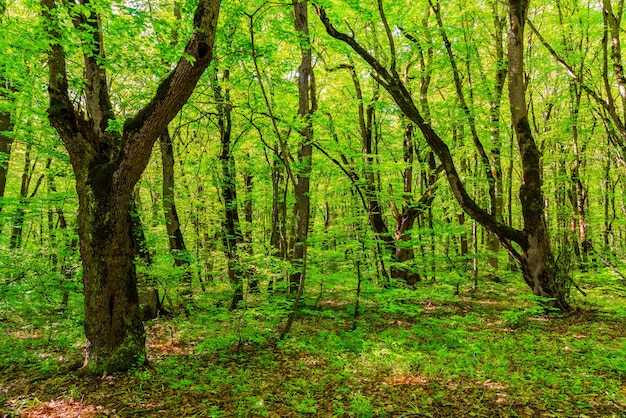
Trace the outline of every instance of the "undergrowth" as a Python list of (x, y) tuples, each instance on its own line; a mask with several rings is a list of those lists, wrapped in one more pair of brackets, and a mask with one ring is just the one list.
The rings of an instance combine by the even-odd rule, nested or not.
[(615, 417), (626, 416), (626, 337), (624, 291), (603, 272), (578, 278), (588, 296), (572, 295), (576, 310), (566, 315), (544, 311), (512, 277), (499, 284), (483, 282), (476, 292), (457, 286), (455, 280), (419, 284), (415, 290), (400, 288), (382, 289), (371, 282), (364, 283), (356, 316), (354, 291), (331, 277), (312, 277), (304, 303), (290, 334), (283, 341), (277, 339), (291, 304), (281, 297), (268, 298), (266, 294), (248, 296), (242, 309), (230, 312), (225, 307), (229, 294), (211, 291), (196, 295), (197, 309), (188, 317), (161, 318), (147, 323), (149, 365), (111, 376), (81, 377), (74, 370), (81, 364), (83, 345), (80, 295), (74, 292), (63, 314), (31, 294), (24, 296), (37, 302), (3, 300), (0, 305), (0, 415), (9, 416), (147, 416), (344, 416), (367, 417), (424, 416)]

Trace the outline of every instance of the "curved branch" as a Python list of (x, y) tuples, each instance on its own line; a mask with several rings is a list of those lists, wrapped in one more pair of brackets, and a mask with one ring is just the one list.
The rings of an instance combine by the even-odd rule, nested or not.
[(176, 66), (166, 79), (161, 82), (153, 99), (132, 118), (125, 122), (122, 137), (122, 145), (120, 154), (118, 158), (119, 165), (118, 170), (118, 181), (126, 185), (132, 185), (138, 180), (150, 157), (152, 147), (157, 138), (188, 100), (201, 76), (211, 61), (220, 5), (220, 0), (200, 0), (194, 16), (194, 30), (181, 58)]
[(608, 102), (601, 97), (597, 92), (587, 85), (583, 79), (578, 75), (576, 73), (572, 66), (567, 63), (554, 49), (545, 39), (529, 19), (527, 23), (531, 30), (557, 62), (562, 66), (567, 74), (601, 107), (607, 112), (620, 133), (621, 142), (621, 146), (626, 148), (626, 127), (616, 111), (615, 106), (611, 104), (612, 100)]
[(384, 87), (388, 92), (405, 115), (419, 127), (426, 141), (441, 161), (453, 194), (465, 212), (471, 217), (496, 235), (507, 249), (512, 248), (508, 240), (514, 241), (521, 245), (526, 245), (526, 237), (524, 233), (501, 222), (485, 210), (478, 206), (476, 202), (470, 197), (460, 178), (448, 147), (430, 125), (424, 119), (413, 101), (411, 96), (403, 82), (398, 77), (393, 75), (373, 56), (351, 36), (337, 30), (330, 21), (322, 7), (315, 6), (316, 13), (330, 36), (347, 44), (364, 60), (371, 66), (381, 79), (385, 81)]

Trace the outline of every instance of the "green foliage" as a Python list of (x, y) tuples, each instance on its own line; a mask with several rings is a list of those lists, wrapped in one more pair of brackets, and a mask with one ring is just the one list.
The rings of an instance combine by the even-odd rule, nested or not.
[[(432, 283), (410, 291), (371, 290), (363, 298), (363, 311), (356, 321), (342, 293), (328, 293), (316, 308), (308, 307), (298, 312), (298, 319), (287, 339), (276, 341), (289, 304), (277, 301), (267, 303), (264, 297), (249, 298), (244, 309), (231, 312), (215, 303), (229, 297), (216, 290), (197, 300), (197, 309), (191, 317), (161, 318), (147, 325), (150, 366), (135, 368), (126, 375), (110, 376), (96, 384), (62, 370), (81, 361), (80, 317), (58, 317), (52, 322), (49, 310), (38, 325), (27, 325), (24, 307), (13, 307), (11, 319), (0, 321), (1, 331), (11, 338), (0, 340), (2, 377), (11, 375), (11, 380), (0, 380), (0, 385), (9, 389), (2, 394), (8, 413), (12, 408), (21, 378), (40, 379), (28, 396), (43, 399), (44, 390), (54, 397), (67, 392), (76, 399), (110, 409), (124, 405), (126, 411), (140, 411), (147, 405), (184, 416), (194, 415), (217, 416), (222, 414), (270, 416), (275, 414), (381, 416), (394, 416), (411, 413), (458, 416), (522, 415), (529, 410), (565, 415), (618, 416), (626, 411), (626, 404), (621, 387), (625, 375), (623, 319), (605, 308), (616, 301), (604, 302), (602, 288), (590, 288), (584, 310), (570, 316), (556, 316), (539, 309), (532, 298), (515, 296), (522, 284), (502, 286), (490, 285), (485, 290), (450, 298), (450, 289)], [(379, 303), (388, 292), (397, 307), (391, 311)], [(522, 312), (522, 326), (512, 327), (509, 319), (515, 314)], [(108, 391), (106, 398), (98, 391)]]
[[(223, 2), (214, 65), (210, 72), (230, 94), (232, 135), (239, 209), (249, 197), (253, 207), (252, 222), (239, 220), (248, 241), (240, 250), (241, 261), (260, 282), (260, 293), (248, 292), (236, 312), (225, 309), (232, 294), (222, 240), (223, 205), (218, 190), (224, 184), (219, 164), (218, 107), (207, 76), (170, 126), (176, 155), (176, 202), (188, 251), (196, 306), (189, 317), (180, 316), (188, 301), (179, 295), (183, 274), (168, 249), (162, 206), (162, 169), (157, 149), (137, 189), (138, 217), (143, 223), (153, 263), (136, 262), (140, 281), (156, 285), (171, 316), (147, 323), (151, 368), (138, 367), (111, 384), (60, 376), (83, 356), (80, 254), (75, 243), (77, 207), (70, 163), (47, 119), (47, 82), (41, 63), (49, 46), (39, 22), (39, 2), (10, 2), (0, 23), (0, 111), (11, 113), (13, 149), (0, 157), (10, 170), (0, 218), (0, 333), (0, 376), (17, 376), (17, 383), (51, 377), (50, 388), (35, 385), (27, 401), (35, 406), (46, 392), (97, 402), (101, 384), (114, 393), (111, 407), (123, 415), (131, 409), (148, 415), (166, 411), (175, 415), (228, 416), (318, 415), (395, 416), (406, 414), (461, 416), (530, 416), (621, 415), (624, 411), (624, 338), (624, 280), (601, 260), (608, 261), (622, 271), (626, 226), (624, 175), (606, 110), (583, 93), (576, 109), (574, 93), (579, 89), (534, 36), (527, 50), (527, 82), (533, 131), (541, 148), (546, 216), (559, 273), (556, 284), (582, 309), (564, 317), (549, 311), (549, 301), (526, 295), (518, 272), (506, 271), (507, 253), (498, 251), (500, 285), (486, 281), (487, 233), (464, 217), (442, 175), (436, 181), (435, 201), (419, 215), (403, 241), (397, 241), (395, 212), (427, 192), (428, 150), (420, 133), (413, 134), (413, 163), (405, 161), (403, 142), (407, 122), (365, 65), (346, 46), (329, 39), (310, 7), (309, 20), (315, 65), (317, 113), (312, 117), (315, 147), (311, 179), (311, 216), (305, 292), (292, 332), (282, 341), (276, 341), (293, 303), (284, 295), (291, 263), (270, 246), (275, 185), (286, 204), (283, 238), (287, 247), (293, 233), (293, 173), (297, 173), (297, 86), (299, 46), (288, 5), (258, 1)], [(181, 1), (181, 19), (175, 17), (171, 1), (61, 3), (62, 45), (66, 48), (72, 100), (86, 117), (84, 70), (80, 64), (87, 40), (69, 19), (79, 13), (102, 16), (106, 58), (100, 63), (107, 72), (116, 118), (108, 130), (120, 133), (122, 121), (139, 110), (180, 55), (190, 32), (195, 1)], [(419, 106), (451, 149), (465, 186), (481, 207), (489, 208), (488, 182), (453, 85), (452, 68), (428, 2), (386, 2), (382, 1), (395, 45), (396, 63)], [(505, 99), (494, 127), (491, 114), (495, 72), (505, 63), (497, 62), (492, 7), (455, 1), (440, 4), (444, 25), (458, 63), (469, 108), (488, 154), (501, 158), (504, 221), (519, 229), (523, 222), (516, 191), (521, 187), (519, 153), (514, 145)], [(582, 78), (596, 92), (608, 88), (619, 98), (617, 84), (603, 80), (603, 15), (600, 9), (578, 2), (533, 4), (530, 19), (562, 56), (579, 67)], [(391, 53), (376, 2), (323, 0), (328, 16), (389, 68)], [(399, 264), (374, 232), (359, 192), (366, 198), (375, 197), (394, 249), (413, 249), (415, 258)], [(358, 105), (371, 106), (373, 153), (364, 156)], [(383, 273), (402, 266), (420, 274), (422, 281), (409, 289), (402, 280), (388, 280)], [(10, 239), (19, 211), (24, 210), (23, 247), (10, 250)], [(17, 385), (0, 379), (2, 402), (17, 400)], [(581, 181), (584, 220), (575, 211), (576, 179)], [(579, 223), (595, 249), (585, 253)], [(410, 195), (403, 176), (408, 167), (413, 169)], [(353, 75), (344, 67), (352, 66), (363, 97), (357, 98)], [(585, 300), (572, 288), (573, 281), (590, 296)], [(252, 190), (244, 190), (244, 174), (253, 178)], [(32, 179), (24, 197), (21, 190), (23, 177)], [(252, 60), (252, 27), (258, 68)], [(31, 162), (24, 161), (27, 146), (32, 146)], [(501, 20), (507, 12), (495, 1)], [(35, 182), (43, 174), (41, 186), (34, 195)], [(367, 191), (366, 173), (375, 179)], [(1, 407), (16, 412), (15, 403)]]

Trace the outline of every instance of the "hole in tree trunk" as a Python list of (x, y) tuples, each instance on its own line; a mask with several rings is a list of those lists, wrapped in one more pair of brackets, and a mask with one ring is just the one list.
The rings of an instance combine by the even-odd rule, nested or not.
[(198, 52), (199, 58), (203, 58), (209, 53), (210, 49), (209, 45), (208, 44), (204, 42), (200, 42), (198, 45)]

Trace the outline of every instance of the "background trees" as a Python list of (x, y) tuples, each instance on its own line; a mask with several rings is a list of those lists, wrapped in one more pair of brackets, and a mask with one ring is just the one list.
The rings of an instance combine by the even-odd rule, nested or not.
[[(283, 302), (286, 291), (295, 292), (306, 267), (307, 291), (312, 299), (340, 286), (356, 289), (364, 283), (387, 289), (402, 286), (431, 286), (447, 281), (479, 287), (486, 276), (525, 281), (534, 293), (567, 310), (572, 273), (605, 263), (618, 268), (624, 252), (623, 76), (620, 36), (622, 5), (576, 1), (473, 4), (464, 0), (445, 2), (326, 2), (252, 2), (222, 5), (216, 48), (212, 47), (217, 4), (201, 1), (197, 12), (192, 2), (83, 2), (75, 4), (14, 2), (0, 9), (4, 48), (19, 59), (0, 58), (0, 243), (6, 283), (24, 283), (41, 271), (57, 272), (46, 279), (55, 305), (66, 305), (66, 297), (81, 298), (79, 282), (85, 283), (85, 318), (94, 370), (126, 367), (142, 358), (143, 330), (140, 320), (127, 210), (133, 192), (153, 263), (138, 266), (141, 275), (154, 281), (169, 312), (193, 312), (190, 296), (202, 299), (204, 290), (225, 291), (233, 309), (256, 297)], [(111, 357), (129, 334), (135, 347), (120, 366), (95, 358)], [(20, 42), (20, 35), (33, 32), (50, 43)], [(115, 339), (112, 331), (96, 331), (102, 322), (123, 330)], [(509, 256), (517, 262), (520, 272), (507, 272)], [(77, 254), (75, 230), (81, 238), (81, 255)], [(260, 283), (260, 296), (250, 296), (255, 283)], [(160, 135), (160, 154), (150, 152)], [(213, 53), (217, 59), (203, 76)], [(184, 39), (208, 38), (183, 45)], [(56, 132), (47, 124), (45, 109)]]

